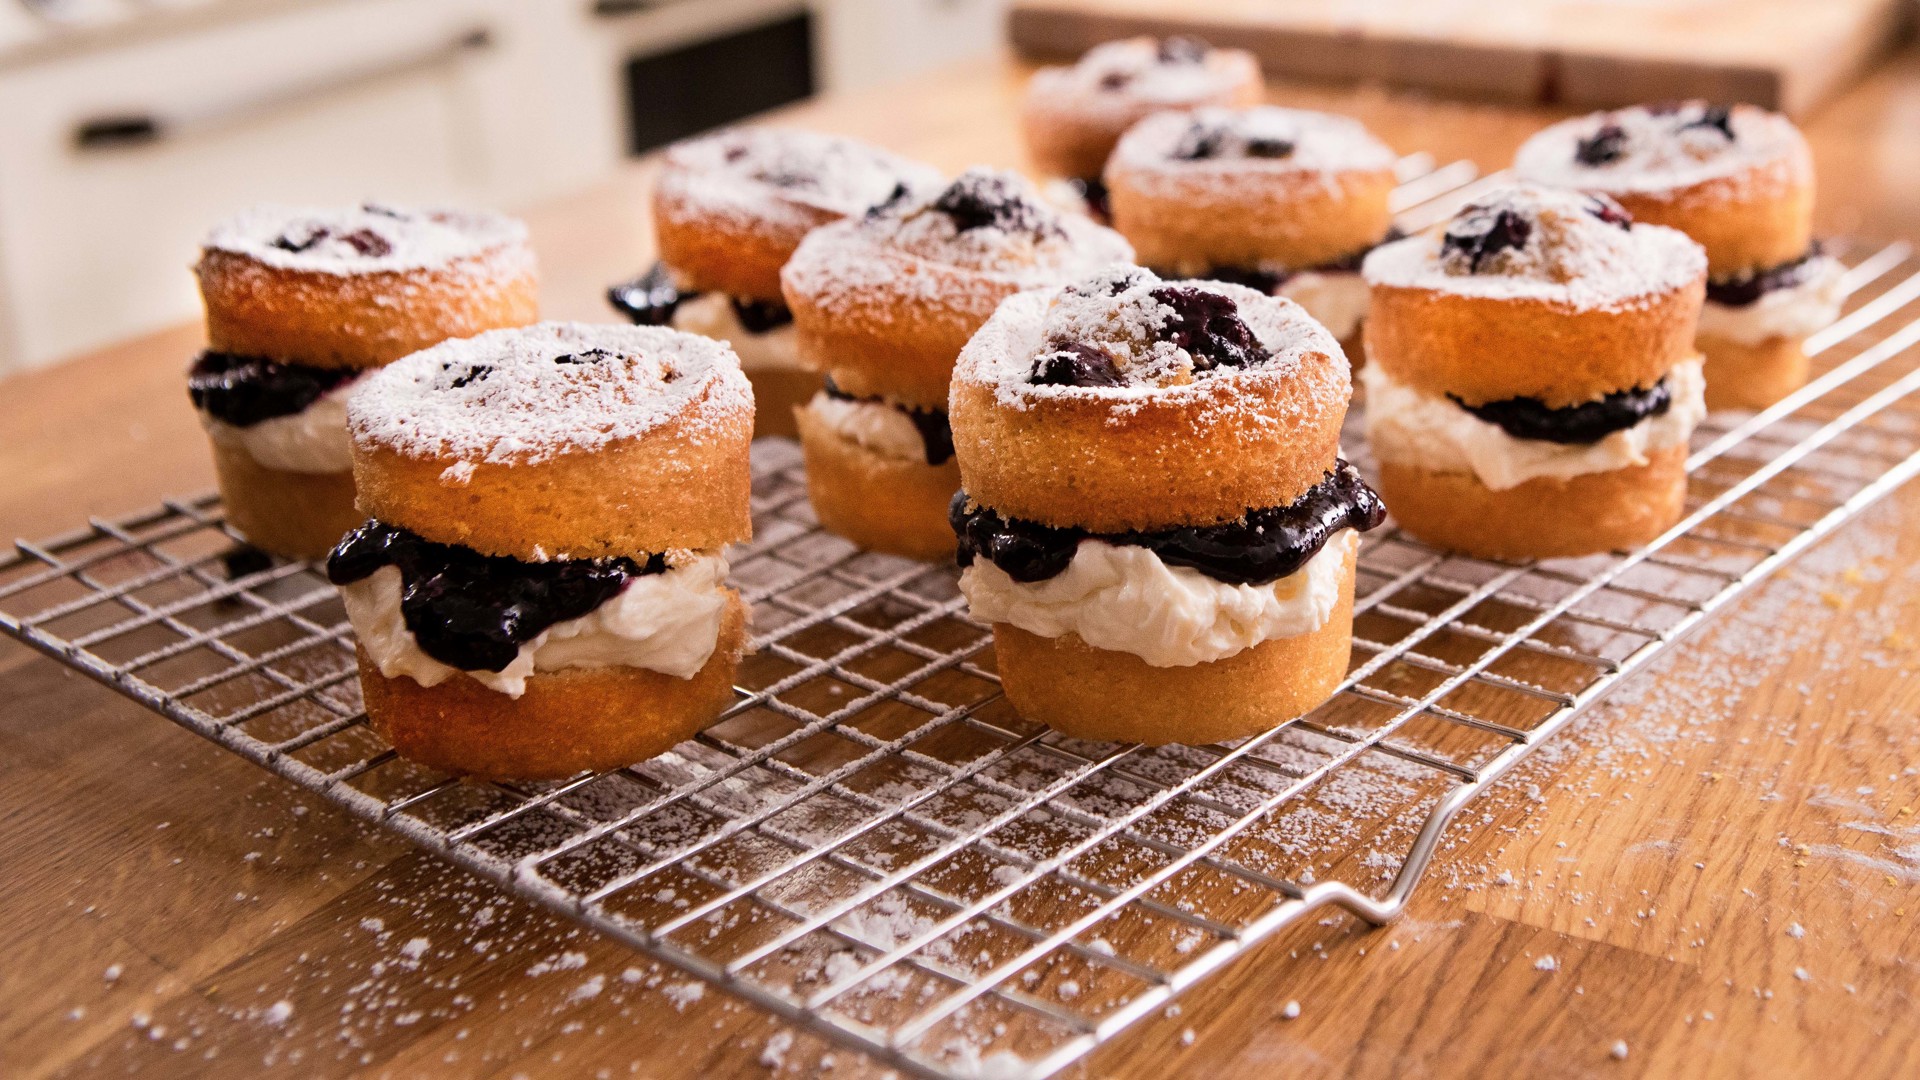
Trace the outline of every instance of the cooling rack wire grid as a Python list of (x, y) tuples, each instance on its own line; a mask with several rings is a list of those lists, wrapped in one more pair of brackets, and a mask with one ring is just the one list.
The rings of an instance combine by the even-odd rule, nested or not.
[[(1514, 565), (1446, 555), (1389, 528), (1367, 535), (1360, 554), (1352, 673), (1335, 698), (1307, 717), (1236, 745), (1152, 748), (1079, 742), (1022, 721), (998, 694), (987, 631), (967, 619), (952, 570), (861, 552), (816, 527), (793, 446), (771, 441), (755, 447), (753, 543), (735, 554), (734, 581), (754, 607), (757, 652), (743, 664), (737, 705), (712, 729), (661, 758), (618, 771), (544, 784), (461, 783), (398, 759), (364, 723), (345, 613), (324, 577), (307, 564), (279, 564), (230, 580), (220, 558), (234, 543), (211, 496), (18, 547), (0, 566), (0, 629), (251, 761), (478, 874), (817, 1033), (921, 1077), (977, 1074), (990, 1044), (995, 1075), (1051, 1076), (1267, 938), (1329, 903), (1380, 923), (1404, 906), (1455, 813), (1589, 704), (1762, 577), (1920, 470), (1920, 261), (1898, 245), (1845, 248), (1847, 314), (1809, 342), (1816, 375), (1801, 392), (1762, 413), (1712, 417), (1694, 438), (1687, 517), (1652, 545), (1626, 555)], [(1501, 178), (1417, 157), (1405, 160), (1395, 205), (1408, 229), (1430, 225)]]

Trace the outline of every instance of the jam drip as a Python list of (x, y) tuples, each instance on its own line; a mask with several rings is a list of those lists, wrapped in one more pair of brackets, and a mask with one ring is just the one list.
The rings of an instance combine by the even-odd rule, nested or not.
[[(607, 297), (612, 306), (624, 314), (636, 325), (669, 327), (680, 304), (704, 294), (696, 291), (682, 291), (675, 283), (671, 273), (664, 263), (657, 262), (649, 271), (637, 278), (614, 285), (608, 289)], [(780, 301), (748, 300), (729, 296), (736, 318), (747, 331), (754, 334), (764, 334), (790, 323), (793, 315)]]
[(1239, 521), (1150, 532), (1098, 533), (1071, 527), (1055, 527), (1003, 517), (987, 507), (971, 506), (965, 492), (958, 493), (950, 507), (950, 521), (959, 539), (957, 558), (963, 568), (982, 556), (1017, 581), (1029, 583), (1047, 580), (1066, 570), (1082, 540), (1145, 547), (1169, 565), (1189, 567), (1226, 584), (1264, 585), (1298, 572), (1340, 529), (1370, 530), (1385, 522), (1384, 504), (1347, 461), (1341, 460), (1321, 481), (1288, 506), (1251, 510)]
[(1472, 406), (1453, 398), (1456, 403), (1481, 420), (1494, 424), (1513, 437), (1571, 445), (1591, 444), (1614, 432), (1631, 428), (1643, 420), (1666, 413), (1672, 402), (1670, 390), (1663, 379), (1650, 388), (1635, 388), (1611, 393), (1599, 400), (1561, 408), (1550, 408), (1538, 399), (1521, 397)]
[(407, 530), (372, 518), (342, 539), (327, 561), (327, 576), (337, 587), (363, 580), (385, 566), (397, 566), (403, 578), (401, 608), (404, 622), (424, 653), (456, 669), (500, 672), (515, 660), (521, 647), (557, 623), (587, 615), (619, 593), (632, 578), (662, 573), (667, 569), (664, 557), (654, 553), (643, 564), (627, 557), (530, 563), (507, 557), (484, 555), (467, 548), (428, 541)]
[(1767, 293), (1801, 285), (1810, 278), (1823, 251), (1817, 242), (1801, 258), (1756, 272), (1717, 281), (1710, 280), (1706, 287), (1706, 300), (1727, 307), (1743, 307), (1755, 303)]
[(188, 385), (192, 405), (214, 418), (235, 427), (247, 427), (275, 417), (298, 415), (323, 396), (362, 373), (353, 368), (326, 368), (280, 363), (265, 359), (211, 351), (202, 354), (190, 370)]
[(948, 415), (945, 411), (913, 408), (889, 402), (877, 397), (863, 398), (849, 394), (840, 388), (830, 378), (825, 381), (824, 390), (829, 397), (837, 400), (863, 402), (885, 405), (902, 413), (914, 424), (922, 439), (927, 465), (940, 466), (953, 458), (954, 452), (953, 438)]

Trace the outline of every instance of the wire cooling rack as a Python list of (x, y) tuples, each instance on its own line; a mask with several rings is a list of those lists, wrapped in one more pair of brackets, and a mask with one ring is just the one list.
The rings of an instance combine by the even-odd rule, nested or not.
[[(758, 651), (743, 664), (737, 704), (716, 726), (667, 755), (626, 769), (547, 784), (460, 783), (397, 758), (364, 723), (344, 612), (326, 581), (307, 564), (279, 564), (231, 579), (221, 560), (233, 541), (212, 498), (184, 501), (41, 543), (22, 543), (0, 567), (0, 628), (230, 750), (481, 875), (816, 1032), (919, 1076), (1051, 1076), (1265, 939), (1328, 904), (1381, 923), (1405, 905), (1454, 813), (1577, 713), (1752, 584), (1920, 469), (1920, 264), (1898, 245), (1848, 254), (1848, 314), (1809, 342), (1817, 377), (1795, 396), (1757, 415), (1715, 416), (1695, 438), (1687, 517), (1652, 545), (1627, 555), (1515, 565), (1448, 556), (1389, 528), (1368, 535), (1361, 549), (1352, 672), (1335, 698), (1307, 717), (1236, 745), (1150, 748), (1072, 741), (1021, 720), (998, 694), (988, 633), (967, 619), (952, 570), (865, 553), (816, 528), (792, 445), (769, 441), (755, 447), (755, 540), (734, 561), (734, 579), (754, 607)], [(1410, 161), (1397, 200), (1410, 226), (1429, 224), (1493, 179)]]

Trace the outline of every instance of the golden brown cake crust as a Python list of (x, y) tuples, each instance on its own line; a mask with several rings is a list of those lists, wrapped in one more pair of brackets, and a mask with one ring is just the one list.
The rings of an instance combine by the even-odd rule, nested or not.
[(809, 409), (794, 410), (805, 459), (809, 499), (823, 527), (867, 549), (929, 561), (952, 561), (957, 542), (948, 520), (948, 506), (960, 485), (960, 472), (953, 459), (934, 467), (922, 461), (906, 461), (876, 454), (843, 437), (820, 422)]
[(356, 648), (368, 721), (403, 757), (457, 775), (494, 779), (557, 779), (587, 770), (611, 769), (652, 758), (694, 735), (733, 703), (735, 671), (746, 640), (746, 607), (737, 594), (731, 592), (715, 652), (702, 668), (688, 680), (640, 668), (587, 668), (535, 674), (527, 678), (525, 693), (517, 699), (489, 689), (461, 673), (436, 686), (424, 687), (410, 677), (386, 678), (362, 651)]
[[(937, 185), (939, 172), (856, 140), (799, 130), (752, 127), (724, 131), (673, 145), (666, 151), (651, 197), (659, 256), (686, 288), (760, 301), (781, 300), (780, 270), (807, 233), (885, 199), (896, 184)], [(768, 172), (795, 174), (785, 185), (764, 179)]]
[(1615, 309), (1581, 309), (1541, 299), (1462, 296), (1425, 288), (1372, 284), (1369, 314), (1363, 329), (1366, 357), (1397, 381), (1435, 396), (1454, 395), (1470, 406), (1517, 397), (1534, 397), (1555, 408), (1577, 405), (1626, 388), (1652, 386), (1676, 363), (1693, 355), (1695, 330), (1706, 284), (1703, 276), (1682, 288), (1651, 296), (1637, 305)]
[(1543, 476), (1502, 491), (1490, 490), (1469, 474), (1432, 472), (1415, 467), (1382, 462), (1376, 486), (1395, 522), (1419, 539), (1439, 547), (1481, 557), (1504, 559), (1567, 557), (1629, 549), (1656, 539), (1683, 516), (1686, 490), (1686, 446), (1675, 446), (1652, 452), (1646, 465), (1562, 479)]
[(269, 468), (260, 464), (243, 446), (213, 442), (212, 449), (227, 522), (254, 546), (288, 559), (323, 560), (344, 534), (365, 520), (354, 504), (354, 488), (352, 472), (304, 473)]
[[(1804, 137), (1785, 116), (1748, 105), (1715, 108), (1701, 101), (1635, 107), (1571, 118), (1536, 133), (1517, 152), (1514, 171), (1527, 180), (1612, 196), (1639, 221), (1668, 226), (1688, 234), (1705, 248), (1711, 278), (1720, 279), (1763, 270), (1799, 258), (1810, 247), (1815, 178), (1812, 156)], [(1601, 160), (1587, 160), (1588, 142), (1604, 135), (1614, 140)]]
[(431, 268), (351, 274), (296, 270), (268, 265), (241, 253), (206, 249), (195, 268), (205, 305), (210, 350), (319, 367), (375, 368), (451, 337), (465, 337), (489, 330), (530, 324), (538, 318), (537, 276), (532, 256), (523, 250), (508, 256), (495, 252)]
[[(854, 397), (878, 397), (924, 409), (944, 409), (953, 364), (961, 349), (1004, 299), (1022, 290), (1053, 285), (1107, 265), (1131, 261), (1132, 249), (1120, 235), (1089, 220), (1048, 207), (1027, 181), (1011, 174), (972, 169), (943, 191), (914, 193), (862, 219), (850, 219), (813, 231), (782, 270), (782, 292), (794, 318), (796, 348), (803, 365), (824, 373)], [(1020, 207), (1022, 222), (1011, 229), (976, 228), (968, 232), (939, 208), (940, 200), (959, 193), (962, 199), (982, 195)]]
[(1396, 182), (1391, 169), (1342, 171), (1338, 173), (1252, 174), (1225, 182), (1213, 177), (1189, 182), (1162, 176), (1150, 187), (1142, 185), (1141, 170), (1116, 159), (1105, 173), (1115, 227), (1134, 245), (1139, 264), (1194, 274), (1216, 267), (1250, 267), (1267, 263), (1296, 268), (1323, 265), (1379, 243), (1392, 224), (1387, 199)]
[(369, 376), (349, 402), (355, 481), (362, 512), (431, 540), (524, 560), (595, 558), (685, 549), (708, 550), (751, 537), (749, 448), (755, 419), (752, 392), (731, 351), (717, 342), (662, 328), (547, 324), (445, 344)]
[(1098, 532), (1161, 529), (1239, 520), (1251, 509), (1289, 505), (1325, 477), (1339, 455), (1339, 435), (1352, 389), (1348, 365), (1330, 334), (1289, 301), (1267, 297), (1237, 286), (1208, 286), (1235, 299), (1242, 315), (1271, 328), (1276, 356), (1257, 367), (1213, 375), (1185, 384), (1110, 396), (1095, 389), (1033, 386), (1026, 379), (1031, 354), (1039, 347), (1049, 294), (1031, 293), (1008, 301), (968, 347), (953, 381), (950, 418), (965, 489), (975, 502), (1008, 516), (1060, 527), (1074, 526)]
[(1717, 280), (1766, 269), (1801, 258), (1811, 245), (1814, 184), (1810, 166), (1804, 173), (1777, 165), (1754, 167), (1737, 176), (1713, 179), (1671, 192), (1655, 193), (1622, 192), (1614, 196), (1638, 221), (1668, 226), (1682, 231), (1701, 244), (1708, 254), (1709, 275)]
[(1806, 383), (1810, 366), (1802, 339), (1776, 336), (1755, 344), (1748, 344), (1715, 335), (1703, 334), (1696, 341), (1705, 356), (1706, 403), (1709, 410), (1732, 409), (1761, 410), (1783, 399)]
[(993, 279), (959, 268), (940, 265), (890, 252), (875, 254), (907, 279), (928, 283), (927, 295), (907, 296), (870, 292), (842, 294), (828, 305), (812, 294), (797, 291), (786, 294), (794, 319), (796, 348), (804, 365), (827, 376), (853, 397), (882, 397), (917, 408), (944, 409), (953, 363), (962, 348), (1003, 298), (1021, 290), (1018, 281)]
[(1098, 178), (1113, 149), (1126, 130), (1144, 117), (1165, 109), (1212, 105), (1233, 107), (1256, 104), (1264, 95), (1264, 81), (1256, 58), (1242, 49), (1211, 49), (1207, 62), (1219, 75), (1214, 92), (1181, 101), (1147, 100), (1134, 95), (1097, 90), (1086, 94), (1069, 85), (1071, 70), (1066, 68), (1044, 69), (1032, 79), (1022, 105), (1022, 126), (1029, 155), (1036, 169), (1043, 174), (1074, 178)]
[(1007, 698), (1021, 715), (1077, 738), (1162, 745), (1172, 743), (1200, 745), (1257, 734), (1310, 711), (1328, 699), (1346, 677), (1351, 653), (1354, 562), (1349, 554), (1338, 604), (1322, 628), (1299, 636), (1266, 641), (1225, 659), (1183, 667), (1155, 667), (1130, 654), (1090, 647), (1073, 634), (1047, 639), (1007, 624), (994, 624), (995, 663)]
[(749, 228), (723, 218), (702, 215), (656, 188), (653, 212), (660, 260), (673, 269), (676, 279), (689, 290), (722, 292), (732, 296), (757, 300), (779, 300), (779, 271), (809, 229), (838, 219), (838, 215), (816, 210), (808, 215), (813, 224), (795, 228)]
[(1317, 352), (1305, 357), (1302, 378), (1265, 380), (1237, 389), (1222, 378), (1206, 386), (1210, 394), (1154, 401), (1117, 415), (1107, 403), (1083, 398), (1048, 398), (1016, 410), (1001, 403), (992, 387), (972, 382), (955, 382), (950, 418), (965, 488), (975, 501), (1007, 516), (1059, 527), (1075, 526), (1098, 532), (1153, 530), (1238, 520), (1250, 509), (1289, 505), (1322, 479), (1335, 463), (1350, 384), (1345, 361)]
[(589, 453), (569, 454), (531, 464), (473, 464), (465, 482), (459, 480), (458, 457), (414, 458), (355, 440), (354, 457), (358, 503), (364, 514), (412, 531), (429, 540), (526, 560), (549, 558), (581, 559), (685, 549), (706, 550), (751, 537), (749, 447), (754, 419), (751, 410), (737, 412), (720, 428), (699, 426), (713, 437), (691, 438), (685, 421), (671, 421), (639, 438)]

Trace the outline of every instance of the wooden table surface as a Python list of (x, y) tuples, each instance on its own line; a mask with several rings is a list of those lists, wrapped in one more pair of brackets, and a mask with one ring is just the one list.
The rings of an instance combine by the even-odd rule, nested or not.
[[(1920, 1075), (1919, 802), (1920, 487), (1906, 487), (1774, 578), (1527, 763), (1467, 815), (1402, 922), (1373, 931), (1339, 915), (1284, 935), (1184, 997), (1179, 1015), (1147, 1022), (1094, 1056), (1079, 1075)], [(720, 995), (666, 994), (678, 978), (380, 834), (48, 661), (8, 644), (0, 662), (0, 1076), (649, 1076), (876, 1075), (880, 1069), (803, 1034), (783, 1056), (764, 1052), (781, 1025)], [(180, 381), (198, 331), (181, 327), (0, 386), (0, 534), (37, 536), (211, 486), (211, 470)], [(1910, 51), (1810, 122), (1823, 179), (1822, 230), (1879, 237), (1920, 234), (1920, 55)], [(861, 135), (948, 168), (1021, 162), (1013, 118), (1020, 73), (994, 62), (882, 94), (810, 104), (781, 119)], [(529, 212), (550, 316), (603, 319), (602, 287), (650, 261), (641, 164), (599, 188)], [(1280, 101), (1355, 113), (1396, 147), (1498, 166), (1547, 115), (1358, 91), (1280, 87)]]

